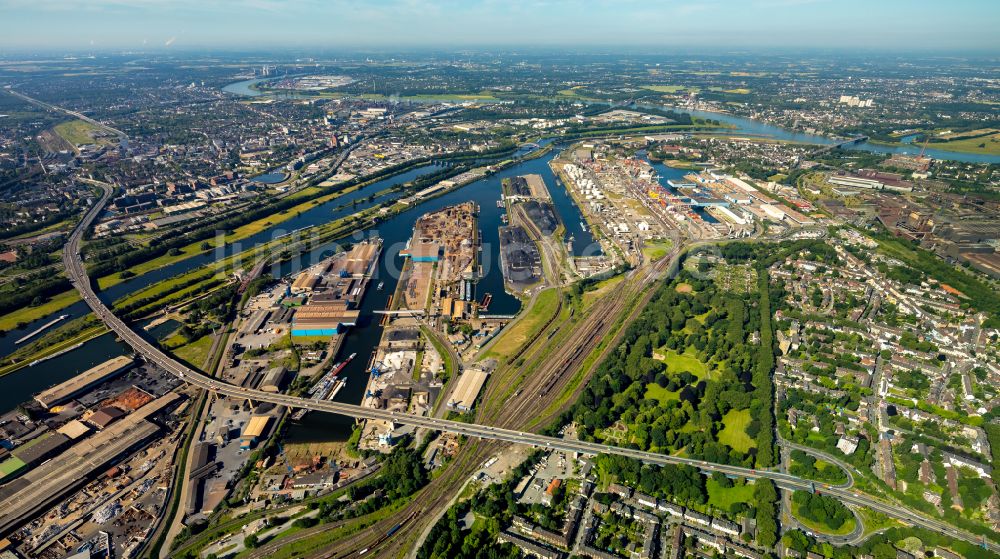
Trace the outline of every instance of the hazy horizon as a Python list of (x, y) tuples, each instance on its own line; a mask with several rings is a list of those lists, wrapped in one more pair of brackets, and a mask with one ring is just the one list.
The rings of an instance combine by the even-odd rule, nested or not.
[(726, 50), (781, 49), (811, 49), (908, 51), (926, 53), (1000, 53), (1000, 3), (985, 0), (933, 1), (929, 0), (865, 2), (861, 0), (723, 0), (703, 2), (666, 2), (656, 5), (638, 1), (486, 0), (463, 2), (456, 0), (381, 0), (360, 6), (343, 0), (287, 2), (275, 0), (93, 0), (84, 4), (62, 0), (0, 0), (5, 17), (0, 22), (0, 52), (217, 49), (235, 51), (287, 48), (366, 49), (545, 48), (593, 50), (679, 48)]

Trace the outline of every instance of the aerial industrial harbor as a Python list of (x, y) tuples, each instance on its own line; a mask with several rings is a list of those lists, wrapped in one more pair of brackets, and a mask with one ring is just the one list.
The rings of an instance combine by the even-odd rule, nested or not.
[(0, 24), (0, 514), (0, 559), (585, 558), (991, 559), (1000, 557), (1000, 259), (1000, 85), (995, 63), (1000, 10), (987, 3), (793, 2), (770, 6), (725, 1), (696, 7), (597, 2), (571, 14), (559, 6), (471, 2), (460, 6), (433, 1), (358, 7), (284, 3), (98, 6), (69, 10), (24, 3)]

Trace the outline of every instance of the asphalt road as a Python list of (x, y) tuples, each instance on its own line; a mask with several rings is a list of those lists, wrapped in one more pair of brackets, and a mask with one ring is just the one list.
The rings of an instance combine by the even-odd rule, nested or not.
[[(811, 490), (815, 488), (848, 504), (867, 507), (907, 523), (978, 544), (984, 543), (979, 537), (944, 523), (903, 508), (899, 504), (882, 501), (849, 489), (820, 484), (777, 471), (757, 470), (583, 441), (568, 440), (526, 432), (395, 412), (330, 401), (318, 401), (276, 393), (271, 393), (230, 385), (189, 368), (172, 358), (134, 331), (120, 319), (98, 298), (91, 285), (79, 254), (80, 240), (110, 197), (111, 187), (103, 186), (104, 193), (101, 199), (91, 207), (72, 234), (63, 252), (64, 263), (69, 277), (93, 311), (100, 318), (140, 355), (189, 384), (230, 397), (344, 415), (355, 418), (383, 420), (486, 439), (500, 440), (542, 448), (593, 455), (604, 453), (626, 456), (653, 464), (686, 464), (707, 472), (717, 471), (727, 474), (751, 479), (770, 478), (780, 487), (793, 490)], [(1000, 544), (984, 542), (989, 549), (1000, 553)]]
[(116, 135), (119, 139), (121, 145), (124, 146), (128, 144), (128, 137), (123, 131), (119, 130), (87, 116), (79, 112), (53, 105), (33, 98), (9, 88), (6, 90), (13, 95), (31, 103), (51, 111), (60, 112), (74, 117), (89, 123), (106, 131)]

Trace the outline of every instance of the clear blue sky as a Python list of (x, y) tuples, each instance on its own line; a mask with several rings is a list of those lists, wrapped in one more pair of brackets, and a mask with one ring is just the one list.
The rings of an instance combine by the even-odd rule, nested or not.
[(299, 47), (436, 47), (505, 45), (696, 47), (836, 47), (846, 43), (865, 49), (941, 51), (972, 50), (1000, 53), (1000, 0), (297, 0), (0, 0), (0, 51), (49, 48), (73, 50), (223, 47), (229, 49), (282, 46)]

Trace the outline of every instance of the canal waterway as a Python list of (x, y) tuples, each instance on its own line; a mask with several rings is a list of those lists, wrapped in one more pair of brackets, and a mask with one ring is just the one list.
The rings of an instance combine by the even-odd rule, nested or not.
[[(25, 368), (0, 378), (4, 388), (0, 393), (0, 410), (8, 410), (29, 399), (35, 394), (57, 383), (68, 379), (111, 358), (131, 353), (131, 349), (123, 342), (119, 341), (115, 333), (106, 333), (84, 344), (79, 348), (52, 358), (30, 367)], [(158, 339), (163, 339), (170, 335), (180, 324), (175, 321), (168, 321), (150, 329), (149, 335)]]
[[(398, 193), (387, 193), (367, 200), (376, 193), (442, 169), (431, 165), (426, 165), (374, 183), (362, 189), (345, 194), (329, 202), (310, 208), (283, 222), (244, 239), (137, 276), (99, 292), (100, 299), (108, 303), (162, 281), (274, 239), (293, 231), (322, 224), (346, 216), (390, 198), (398, 197)], [(31, 322), (21, 328), (9, 331), (0, 340), (0, 356), (7, 355), (16, 349), (15, 341), (62, 314), (69, 314), (68, 320), (83, 316), (90, 312), (89, 308), (82, 300), (68, 307)]]
[[(665, 164), (661, 161), (656, 161), (649, 159), (648, 155), (644, 150), (637, 153), (639, 157), (643, 158), (650, 163), (656, 172), (659, 184), (669, 193), (676, 196), (685, 197), (689, 194), (670, 185), (669, 181), (676, 183), (691, 183), (684, 176), (695, 171), (671, 167)], [(708, 223), (718, 223), (717, 219), (706, 211), (704, 207), (690, 207), (691, 211), (695, 212), (699, 217)]]
[[(349, 384), (338, 396), (338, 400), (356, 402), (360, 400), (366, 381), (367, 357), (381, 338), (381, 329), (372, 318), (372, 311), (384, 308), (388, 297), (394, 290), (403, 261), (397, 255), (411, 235), (414, 221), (424, 213), (469, 200), (477, 202), (480, 207), (479, 224), (483, 241), (482, 255), (483, 276), (476, 286), (476, 297), (481, 298), (486, 292), (493, 295), (489, 314), (514, 314), (519, 310), (520, 301), (505, 292), (499, 262), (498, 231), (502, 210), (495, 206), (501, 192), (500, 181), (504, 178), (533, 173), (541, 175), (552, 195), (557, 213), (575, 239), (572, 250), (576, 254), (596, 254), (592, 237), (580, 227), (582, 215), (562, 186), (558, 185), (547, 163), (558, 153), (554, 150), (544, 156), (523, 162), (407, 210), (379, 224), (363, 234), (383, 237), (385, 243), (375, 283), (385, 280), (385, 287), (381, 292), (371, 288), (362, 303), (362, 322), (349, 333), (341, 355), (357, 352), (359, 357), (345, 369)], [(368, 200), (375, 193), (439, 170), (437, 166), (427, 165), (387, 179), (312, 208), (280, 224), (225, 248), (195, 256), (116, 285), (99, 293), (103, 301), (109, 302), (158, 282), (294, 230), (329, 222), (399, 195), (395, 191)], [(110, 334), (91, 340), (76, 350), (4, 376), (2, 381), (6, 390), (0, 402), (0, 409), (9, 408), (27, 399), (40, 390), (69, 378), (101, 361), (124, 353), (127, 349)], [(333, 253), (339, 243), (326, 243), (271, 271), (282, 276), (292, 274)], [(60, 312), (75, 317), (89, 312), (82, 302)], [(11, 333), (0, 341), (0, 348), (13, 347), (13, 341), (22, 334)], [(523, 156), (531, 148), (523, 148), (513, 155)], [(36, 320), (39, 326), (52, 318)]]
[[(384, 246), (375, 281), (385, 281), (384, 291), (370, 289), (362, 303), (360, 316), (368, 318), (350, 330), (342, 346), (340, 358), (355, 352), (358, 356), (340, 374), (347, 379), (347, 386), (336, 396), (336, 401), (354, 403), (361, 401), (368, 381), (367, 365), (369, 357), (381, 339), (383, 329), (373, 317), (373, 311), (385, 308), (390, 295), (395, 291), (403, 261), (398, 254), (412, 234), (414, 222), (420, 215), (462, 202), (473, 201), (479, 205), (479, 227), (482, 237), (481, 261), (483, 276), (475, 286), (475, 297), (480, 300), (487, 292), (493, 295), (488, 314), (515, 314), (520, 308), (519, 300), (505, 292), (502, 272), (499, 263), (499, 228), (502, 224), (501, 215), (505, 210), (497, 207), (503, 179), (526, 174), (540, 174), (553, 196), (555, 208), (562, 222), (577, 225), (569, 230), (575, 235), (574, 252), (581, 254), (599, 254), (600, 250), (588, 232), (581, 231), (582, 216), (562, 186), (558, 186), (548, 163), (558, 152), (554, 150), (545, 156), (518, 164), (408, 210), (372, 229), (368, 234), (376, 234), (384, 240)], [(349, 436), (353, 419), (329, 414), (309, 414), (300, 422), (291, 424), (288, 435), (290, 442), (342, 440)], [(328, 250), (317, 254), (303, 255), (304, 260), (299, 266), (307, 266), (312, 262), (329, 254)]]

